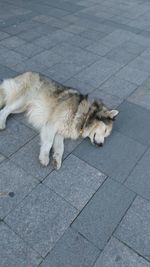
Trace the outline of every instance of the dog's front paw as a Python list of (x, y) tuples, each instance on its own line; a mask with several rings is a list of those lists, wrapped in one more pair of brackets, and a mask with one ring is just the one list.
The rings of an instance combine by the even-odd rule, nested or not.
[(40, 154), (39, 159), (39, 160), (42, 165), (43, 166), (47, 166), (49, 163), (49, 155), (43, 155), (41, 156)]
[(52, 164), (55, 170), (59, 170), (61, 166), (62, 162), (60, 158), (57, 158), (53, 157)]
[(0, 119), (0, 130), (2, 130), (6, 128), (6, 122), (5, 121)]

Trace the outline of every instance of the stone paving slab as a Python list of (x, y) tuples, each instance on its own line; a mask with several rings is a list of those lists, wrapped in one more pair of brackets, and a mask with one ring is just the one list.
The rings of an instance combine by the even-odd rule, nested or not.
[(89, 140), (87, 140), (83, 141), (81, 145), (76, 148), (72, 153), (81, 159), (84, 160), (89, 164), (103, 172), (107, 175), (120, 182), (123, 182), (127, 177), (135, 165), (141, 157), (145, 151), (146, 147), (135, 141), (119, 133), (114, 131), (110, 138), (107, 139), (106, 142), (102, 148), (98, 148), (92, 145)]
[(129, 176), (125, 183), (126, 186), (138, 194), (149, 200), (150, 200), (150, 174), (149, 170), (150, 154), (150, 149), (147, 150), (147, 151), (134, 169), (133, 171)]
[(42, 256), (45, 257), (48, 252), (55, 246), (55, 244), (65, 231), (77, 215), (77, 210), (71, 206), (52, 191), (45, 186), (41, 184), (35, 189), (22, 201), (20, 205), (11, 212), (5, 219), (6, 223), (22, 238), (35, 250)]
[(20, 267), (25, 267), (29, 266), (34, 267), (38, 266), (42, 260), (42, 259), (39, 254), (30, 247), (17, 235), (5, 224), (2, 222), (0, 222), (0, 241), (1, 239), (0, 246), (0, 253), (1, 263), (1, 267), (13, 266)]
[(25, 125), (21, 124), (12, 118), (8, 118), (7, 124), (7, 128), (5, 130), (1, 130), (0, 133), (0, 141), (1, 139), (0, 146), (0, 152), (6, 156), (9, 156), (14, 153), (21, 147), (27, 143), (29, 141), (36, 135), (35, 131), (30, 128), (26, 127)]
[(139, 197), (137, 197), (131, 207), (128, 211), (126, 215), (117, 229), (115, 233), (115, 236), (132, 248), (145, 258), (149, 260), (150, 260), (150, 234), (149, 236), (150, 230), (150, 223), (149, 225), (150, 219), (150, 203), (147, 201)]
[(142, 85), (137, 88), (137, 90), (136, 90), (129, 96), (128, 101), (130, 101), (130, 102), (138, 105), (143, 107), (144, 108), (150, 109), (150, 78), (149, 78), (143, 82)]
[(17, 204), (23, 200), (26, 195), (32, 191), (34, 187), (38, 184), (37, 180), (30, 175), (27, 175), (27, 173), (13, 164), (12, 162), (8, 161), (4, 161), (0, 166), (0, 191), (6, 193), (12, 192), (13, 193), (12, 197), (8, 195), (0, 196), (0, 218), (3, 219), (3, 217), (7, 215)]
[(124, 99), (132, 93), (137, 87), (138, 86), (134, 84), (124, 80), (117, 77), (113, 77), (109, 79), (99, 88), (105, 92), (110, 94), (121, 98)]
[(75, 229), (89, 240), (96, 246), (100, 249), (103, 249), (113, 232), (117, 225), (120, 221), (122, 217), (132, 202), (134, 198), (134, 193), (128, 190), (123, 186), (113, 180), (107, 179), (106, 181), (95, 194), (92, 199), (79, 215), (73, 223), (72, 226)]
[(145, 145), (149, 145), (150, 143), (150, 124), (148, 123), (150, 115), (150, 112), (147, 110), (143, 108), (136, 105), (132, 104), (128, 102), (124, 102), (124, 103), (119, 106), (120, 113), (117, 120), (115, 125), (117, 130), (123, 134), (132, 138)]
[(150, 263), (148, 262), (140, 256), (132, 251), (129, 247), (127, 247), (116, 239), (112, 237), (110, 241), (108, 243), (98, 259), (94, 265), (94, 267), (113, 267), (111, 266), (118, 267), (126, 267), (124, 266), (133, 267), (149, 267), (150, 265)]
[(76, 157), (72, 155), (71, 154), (64, 162), (62, 167), (60, 171), (54, 171), (45, 179), (44, 183), (60, 195), (65, 199), (71, 204), (79, 210), (81, 210), (86, 204), (97, 190), (104, 181), (106, 177), (100, 172), (87, 164)]
[(55, 248), (50, 252), (46, 258), (39, 267), (59, 267), (57, 266), (66, 267), (80, 267), (93, 266), (93, 264), (100, 252), (97, 248), (93, 246), (90, 242), (78, 233), (73, 230), (69, 228), (62, 237), (56, 244)]

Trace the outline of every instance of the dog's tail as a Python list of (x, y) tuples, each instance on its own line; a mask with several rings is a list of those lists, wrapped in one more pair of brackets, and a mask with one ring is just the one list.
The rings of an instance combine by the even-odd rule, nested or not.
[(3, 82), (0, 84), (0, 110), (5, 104), (5, 99), (4, 90), (2, 86)]

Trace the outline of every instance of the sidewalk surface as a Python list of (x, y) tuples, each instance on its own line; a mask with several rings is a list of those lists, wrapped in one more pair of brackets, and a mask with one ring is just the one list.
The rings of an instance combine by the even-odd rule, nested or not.
[(7, 267), (138, 267), (150, 267), (150, 0), (144, 0), (14, 0), (0, 0), (0, 79), (11, 77), (27, 70), (38, 71), (64, 84), (78, 88), (84, 93), (88, 93), (90, 98), (101, 98), (110, 107), (119, 109), (120, 113), (116, 121), (112, 135), (108, 138), (103, 148), (99, 149), (91, 145), (88, 140), (80, 141), (67, 141), (65, 145), (64, 161), (60, 171), (54, 171), (50, 165), (46, 168), (42, 168), (38, 162), (39, 144), (39, 137), (37, 132), (28, 125), (23, 115), (10, 116), (7, 123), (7, 129), (0, 132), (0, 192), (15, 192), (10, 196), (0, 196), (0, 267)]

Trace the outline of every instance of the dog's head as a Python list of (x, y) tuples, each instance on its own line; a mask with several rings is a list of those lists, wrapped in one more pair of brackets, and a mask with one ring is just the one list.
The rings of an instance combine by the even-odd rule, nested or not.
[(100, 101), (94, 101), (91, 105), (86, 119), (84, 127), (82, 136), (85, 138), (85, 137), (89, 137), (92, 143), (96, 145), (101, 146), (104, 144), (105, 138), (109, 136), (112, 130), (113, 125), (113, 121), (114, 121), (116, 116), (118, 115), (119, 111), (115, 110), (110, 110)]

